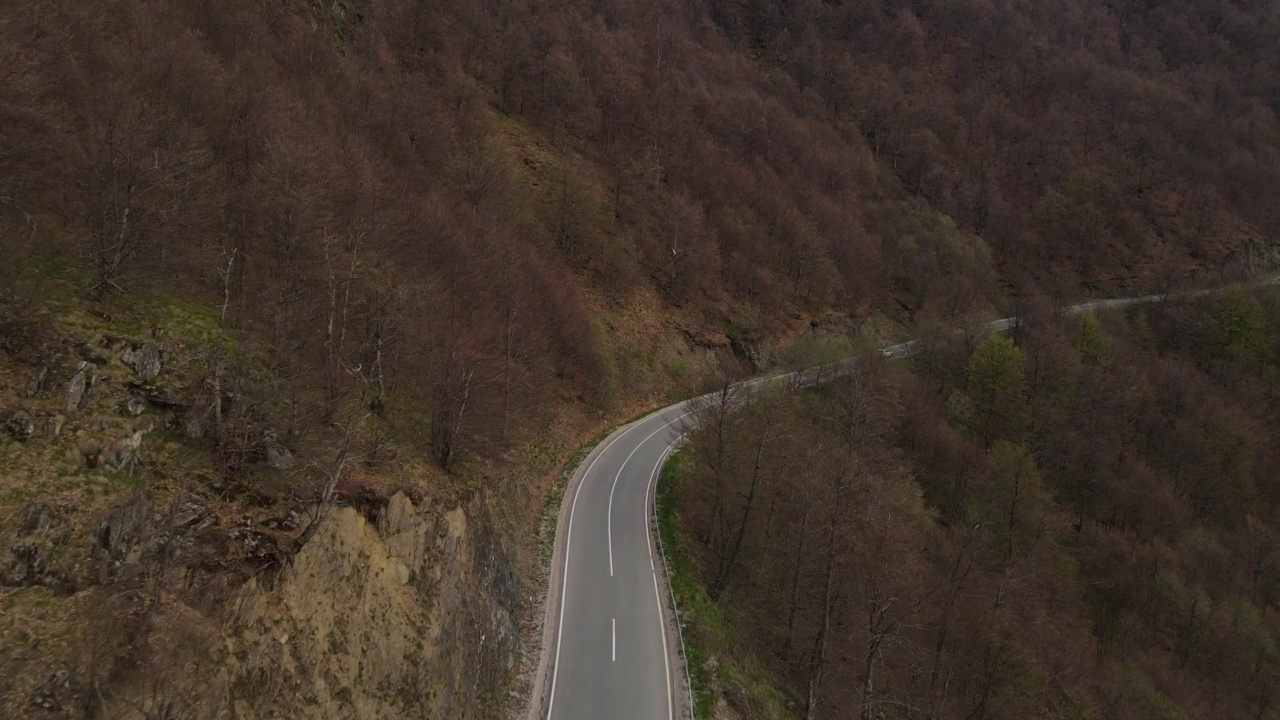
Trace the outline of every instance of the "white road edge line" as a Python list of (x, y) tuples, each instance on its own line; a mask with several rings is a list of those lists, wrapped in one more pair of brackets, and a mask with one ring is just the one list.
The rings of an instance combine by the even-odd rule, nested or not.
[(607, 535), (610, 576), (614, 577), (614, 565), (613, 561), (611, 523), (613, 498), (619, 478), (630, 460), (638, 450), (641, 447), (656, 435), (675, 423), (683, 419), (691, 413), (685, 412), (678, 417), (666, 423), (638, 443), (623, 461), (613, 481), (610, 492), (607, 511)]
[(667, 694), (668, 720), (674, 720), (674, 707), (671, 689), (670, 665), (666, 626), (662, 608), (662, 602), (656, 572), (652, 576), (655, 593), (655, 599), (658, 604), (658, 610), (660, 629), (662, 640), (665, 672), (664, 676)]
[(604, 446), (587, 467), (583, 474), (582, 481), (578, 483), (570, 509), (566, 534), (565, 553), (565, 568), (563, 573), (555, 652), (552, 680), (549, 695), (547, 714), (548, 719), (552, 717), (558, 672), (564, 620), (564, 612), (570, 563), (568, 561), (571, 542), (573, 519), (577, 501), (582, 486), (594, 465), (607, 451), (613, 444), (628, 434), (632, 430), (641, 425), (646, 418), (642, 418), (620, 432)]
[[(657, 507), (649, 502), (654, 490), (654, 482), (657, 475), (675, 446), (674, 442), (667, 447), (660, 457), (651, 474), (646, 494), (644, 512), (644, 521), (646, 529), (646, 536), (651, 562), (652, 575), (658, 612), (659, 630), (662, 639), (668, 706), (668, 720), (674, 720), (674, 700), (671, 689), (671, 674), (667, 636), (667, 629), (663, 612), (663, 601), (659, 588), (656, 570), (653, 569), (652, 554), (652, 537), (653, 533), (649, 525), (650, 517), (650, 507)], [(682, 663), (687, 661), (682, 657)], [(689, 688), (690, 694), (693, 688)]]
[[(689, 670), (688, 655), (683, 636), (682, 622), (671, 579), (670, 570), (662, 543), (661, 535), (658, 535), (659, 548), (664, 568), (664, 576), (667, 583), (676, 627), (680, 642), (680, 655), (684, 671), (685, 687), (688, 694), (689, 706), (689, 720), (695, 720), (696, 716), (695, 707), (695, 698)], [(657, 472), (664, 466), (667, 459), (683, 440), (682, 434), (667, 449), (659, 460), (655, 473), (651, 478), (650, 497), (646, 498), (646, 502), (654, 511), (654, 520), (657, 524), (656, 489), (653, 485)], [(657, 526), (654, 531), (661, 533), (661, 527)]]

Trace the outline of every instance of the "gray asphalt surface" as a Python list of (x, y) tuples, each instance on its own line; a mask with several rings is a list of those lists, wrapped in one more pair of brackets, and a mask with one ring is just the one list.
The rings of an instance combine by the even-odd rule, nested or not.
[(569, 508), (560, 610), (547, 715), (553, 720), (669, 720), (680, 715), (676, 693), (683, 677), (678, 650), (670, 647), (668, 603), (664, 602), (663, 567), (650, 533), (650, 493), (665, 454), (678, 439), (683, 403), (616, 430), (589, 463), (578, 485), (565, 500)]

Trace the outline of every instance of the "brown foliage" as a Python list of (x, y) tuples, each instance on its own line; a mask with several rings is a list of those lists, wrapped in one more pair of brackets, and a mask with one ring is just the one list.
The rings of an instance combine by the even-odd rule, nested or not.
[[(673, 305), (719, 313), (726, 299), (774, 322), (799, 310), (862, 310), (893, 292), (910, 306), (950, 318), (976, 313), (998, 285), (992, 269), (1014, 267), (1043, 283), (1131, 274), (1149, 257), (1160, 287), (1168, 287), (1188, 259), (1220, 256), (1228, 228), (1264, 232), (1273, 227), (1277, 130), (1272, 111), (1274, 17), (1239, 7), (1217, 15), (1188, 0), (1169, 13), (1038, 3), (1002, 12), (982, 3), (949, 2), (927, 8), (803, 2), (782, 9), (759, 3), (637, 7), (570, 2), (550, 9), (524, 2), (444, 8), (395, 0), (359, 7), (150, 0), (143, 3), (42, 3), (30, 12), (0, 12), (0, 104), (6, 140), (0, 159), (0, 202), (8, 214), (69, 232), (103, 293), (142, 275), (211, 288), (226, 254), (237, 253), (230, 323), (268, 338), (282, 373), (318, 390), (321, 417), (357, 394), (384, 408), (411, 374), (409, 339), (433, 347), (434, 366), (501, 390), (502, 401), (480, 403), (506, 429), (513, 398), (544, 368), (591, 397), (602, 380), (576, 287), (595, 283), (616, 303), (647, 281)], [(447, 426), (457, 414), (459, 378), (445, 378), (446, 389), (418, 393)], [(429, 300), (385, 288), (427, 284)], [(1208, 69), (1195, 77), (1171, 72), (1200, 59)], [(440, 339), (461, 323), (474, 338)], [(5, 233), (6, 250), (20, 245), (17, 231)], [(1212, 53), (1214, 32), (1232, 40)], [(513, 292), (493, 291), (496, 276)]]
[[(676, 487), (681, 523), (699, 559), (708, 592), (808, 717), (962, 718), (1035, 716), (1050, 707), (1063, 714), (1147, 718), (1155, 706), (1190, 716), (1267, 717), (1274, 706), (1280, 659), (1274, 648), (1280, 633), (1280, 558), (1275, 551), (1277, 494), (1269, 438), (1279, 430), (1271, 393), (1276, 381), (1274, 342), (1280, 323), (1274, 291), (1249, 304), (1227, 299), (1104, 319), (1100, 326), (1029, 311), (1017, 333), (1033, 421), (1018, 441), (987, 441), (968, 408), (951, 400), (974, 372), (917, 363), (917, 374), (865, 363), (850, 377), (798, 396), (762, 396), (746, 409), (722, 414), (717, 403), (705, 403)], [(1272, 348), (1248, 363), (1227, 348), (1210, 349), (1228, 326), (1238, 346)], [(1257, 313), (1256, 323), (1241, 323), (1240, 310)]]

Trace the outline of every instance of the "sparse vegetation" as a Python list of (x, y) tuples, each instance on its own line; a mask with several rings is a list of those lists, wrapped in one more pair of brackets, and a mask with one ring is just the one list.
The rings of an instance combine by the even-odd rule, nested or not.
[(709, 597), (690, 549), (693, 539), (685, 534), (678, 517), (679, 509), (676, 499), (680, 483), (694, 481), (685, 468), (689, 451), (681, 450), (671, 455), (662, 471), (656, 497), (658, 523), (662, 535), (674, 593), (686, 635), (685, 656), (694, 695), (694, 705), (698, 720), (714, 718), (716, 705), (725, 695), (740, 691), (746, 699), (747, 707), (738, 709), (751, 713), (750, 717), (777, 720), (790, 720), (797, 716), (788, 707), (768, 669), (761, 666), (742, 631), (727, 618), (723, 607)]

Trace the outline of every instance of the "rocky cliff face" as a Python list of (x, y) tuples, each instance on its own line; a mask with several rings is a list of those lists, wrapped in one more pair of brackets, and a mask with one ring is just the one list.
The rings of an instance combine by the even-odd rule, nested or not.
[(230, 610), (224, 644), (229, 659), (227, 670), (238, 686), (253, 689), (234, 698), (235, 715), (247, 717), (423, 717), (479, 718), (492, 716), (518, 649), (515, 620), (516, 587), (513, 573), (489, 528), (483, 499), (478, 496), (462, 508), (418, 508), (405, 496), (397, 493), (372, 523), (351, 508), (339, 508), (295, 559), (274, 589), (252, 580)]
[[(286, 433), (275, 434), (267, 411), (246, 412), (246, 440), (231, 472), (221, 467), (208, 439), (207, 337), (172, 325), (160, 338), (119, 331), (107, 320), (79, 314), (47, 324), (26, 346), (0, 342), (0, 717), (225, 718), (491, 718), (499, 713), (519, 651), (516, 552), (496, 529), (491, 500), (482, 493), (451, 486), (414, 461), (354, 468), (339, 503), (300, 550), (294, 547), (312, 512), (316, 469), (330, 451), (320, 434), (306, 448), (290, 447)], [(245, 404), (245, 396), (230, 393), (223, 408)]]
[[(283, 571), (254, 574), (225, 604), (201, 608), (198, 598), (165, 591), (154, 604), (147, 598), (121, 604), (99, 585), (67, 593), (41, 586), (7, 589), (7, 597), (28, 593), (54, 612), (42, 614), (43, 623), (23, 629), (6, 622), (5, 698), (6, 716), (79, 717), (92, 710), (110, 717), (153, 717), (166, 711), (199, 718), (405, 718), (414, 717), (486, 718), (495, 715), (519, 649), (515, 615), (516, 578), (490, 527), (483, 497), (454, 508), (419, 507), (398, 493), (370, 520), (352, 508), (338, 508)], [(148, 518), (146, 508), (136, 505), (103, 525), (129, 547), (124, 564), (138, 564), (154, 550), (125, 528), (131, 518)], [(11, 564), (23, 556), (21, 540), (10, 545)], [(46, 515), (33, 511), (30, 520), (38, 525)], [(31, 617), (31, 609), (19, 604), (20, 616)]]

